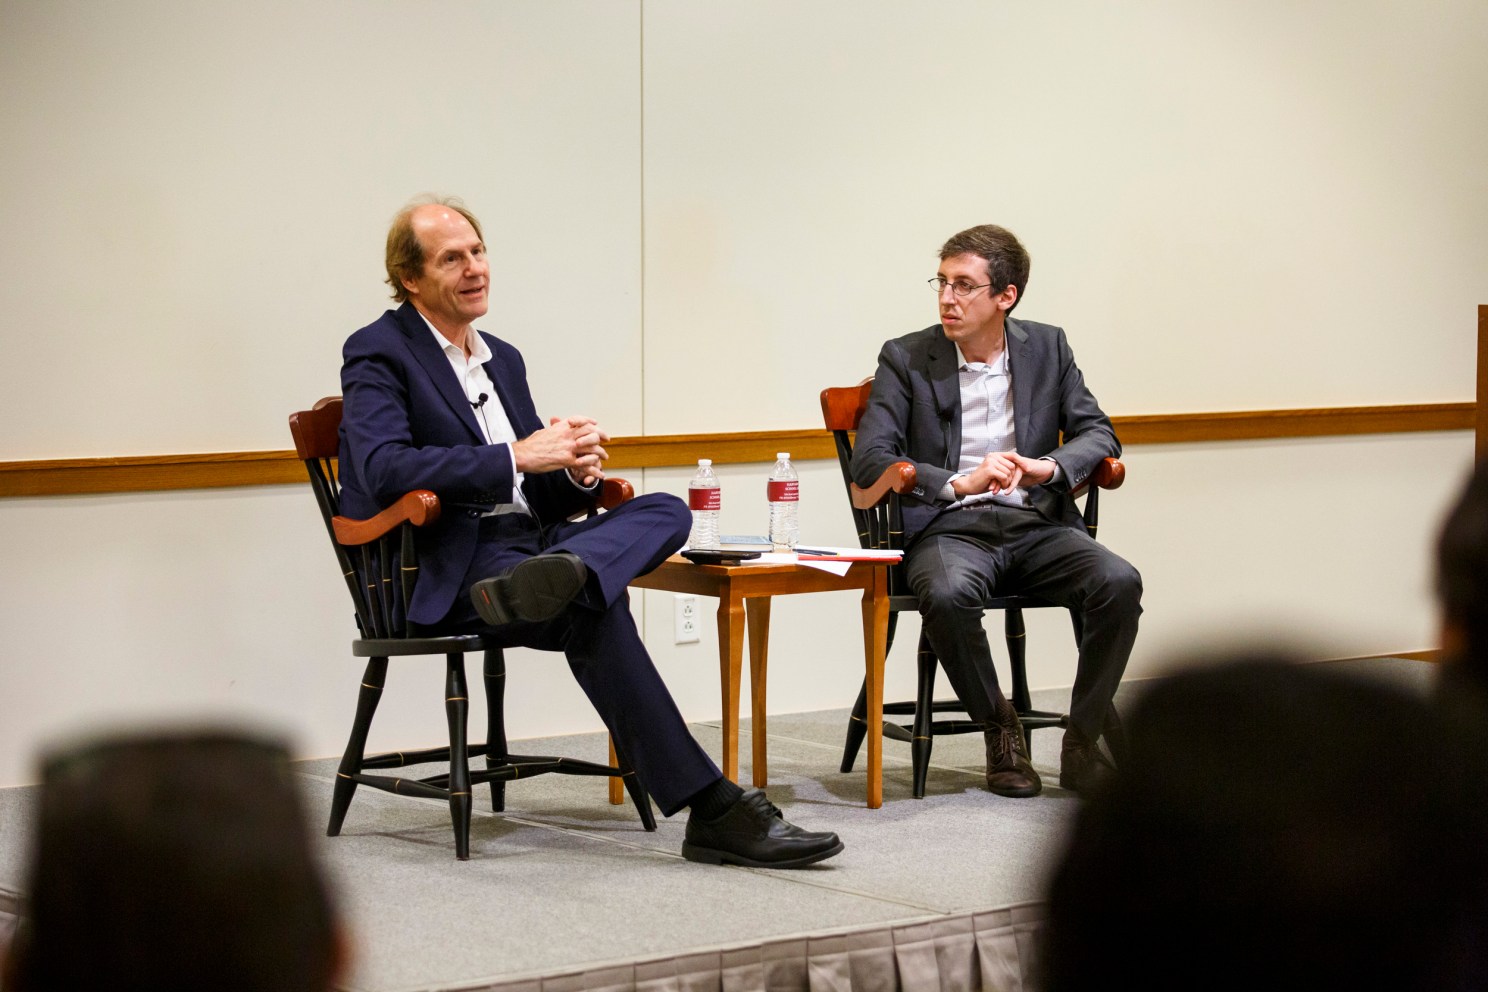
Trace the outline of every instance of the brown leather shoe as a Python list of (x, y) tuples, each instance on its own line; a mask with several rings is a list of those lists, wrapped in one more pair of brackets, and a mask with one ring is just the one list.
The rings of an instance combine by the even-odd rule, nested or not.
[(986, 779), (988, 789), (998, 795), (1015, 798), (1034, 797), (1042, 791), (1042, 781), (1031, 763), (1024, 733), (1016, 714), (1010, 711), (1001, 722), (985, 730), (986, 752), (987, 756)]
[(1096, 742), (1090, 741), (1072, 727), (1064, 735), (1061, 751), (1061, 769), (1059, 783), (1062, 788), (1081, 793), (1105, 786), (1117, 770)]

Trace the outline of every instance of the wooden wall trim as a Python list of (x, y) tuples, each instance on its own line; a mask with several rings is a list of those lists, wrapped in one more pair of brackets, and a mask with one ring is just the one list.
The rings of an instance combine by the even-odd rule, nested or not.
[(1433, 663), (1440, 663), (1442, 659), (1441, 649), (1424, 649), (1417, 651), (1405, 651), (1388, 653), (1380, 656), (1391, 657)]
[[(264, 451), (0, 462), (0, 498), (271, 485), (306, 482), (305, 471), (292, 450)], [(1125, 445), (1189, 443), (1476, 429), (1480, 451), (1485, 434), (1483, 405), (1457, 403), (1127, 416), (1112, 419)], [(769, 462), (783, 449), (800, 461), (835, 458), (831, 436), (823, 429), (615, 437), (609, 445), (611, 470), (686, 466), (705, 456), (718, 464)], [(1480, 309), (1480, 341), (1488, 334), (1488, 306)]]
[(1460, 430), (1473, 429), (1477, 404), (1470, 402), (1453, 403), (1202, 413), (1132, 416), (1112, 418), (1123, 445), (1166, 443), (1209, 443), (1219, 441), (1250, 440)]
[(1488, 305), (1479, 305), (1476, 372), (1476, 395), (1480, 401), (1476, 412), (1475, 431), (1475, 456), (1479, 461), (1488, 456)]

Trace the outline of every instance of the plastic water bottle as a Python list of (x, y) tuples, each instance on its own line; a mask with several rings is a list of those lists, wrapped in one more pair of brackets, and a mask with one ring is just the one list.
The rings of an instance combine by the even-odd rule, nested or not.
[(777, 461), (767, 484), (767, 495), (769, 503), (769, 537), (774, 551), (790, 551), (799, 543), (798, 507), (799, 489), (798, 476), (789, 459), (789, 452), (777, 453)]
[(719, 524), (719, 511), (721, 504), (721, 490), (719, 481), (712, 469), (711, 459), (699, 459), (697, 472), (689, 483), (688, 498), (693, 520), (688, 542), (689, 547), (696, 549), (716, 548), (720, 547)]

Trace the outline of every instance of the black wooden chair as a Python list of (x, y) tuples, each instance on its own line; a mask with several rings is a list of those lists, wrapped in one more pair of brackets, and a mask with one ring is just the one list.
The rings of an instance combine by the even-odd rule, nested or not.
[[(509, 754), (503, 716), (505, 668), (502, 647), (482, 634), (432, 636), (403, 620), (419, 572), (413, 528), (434, 524), (440, 513), (439, 497), (428, 491), (412, 491), (370, 520), (354, 520), (340, 516), (336, 462), (342, 398), (328, 397), (288, 418), (298, 456), (303, 460), (351, 597), (360, 634), (352, 643), (352, 655), (369, 659), (362, 681), (353, 727), (337, 773), (327, 835), (338, 835), (358, 784), (398, 794), (445, 800), (449, 805), (459, 860), (468, 860), (472, 786), (490, 782), (493, 811), (504, 810), (506, 781), (546, 773), (622, 777), (647, 831), (657, 829), (649, 797), (621, 757), (617, 767), (560, 757)], [(449, 733), (449, 746), (368, 756), (364, 754), (368, 732), (383, 690), (390, 656), (444, 655), (446, 660), (445, 706)], [(487, 710), (486, 743), (467, 744), (468, 694), (464, 663), (465, 653), (483, 651)], [(395, 768), (430, 762), (448, 763), (448, 772), (420, 779), (368, 774), (368, 770)], [(633, 489), (625, 480), (605, 479), (596, 508), (610, 508), (632, 497)], [(485, 755), (486, 768), (471, 771), (468, 758)]]
[[(850, 471), (853, 437), (867, 405), (873, 380), (869, 378), (855, 386), (826, 388), (819, 394), (825, 425), (832, 433), (862, 548), (901, 549), (903, 536), (900, 496), (916, 487), (916, 471), (908, 461), (893, 464), (867, 489), (855, 485)], [(906, 725), (885, 720), (881, 731), (886, 737), (912, 744), (913, 796), (923, 799), (933, 741), (935, 735), (980, 732), (983, 728), (966, 717), (960, 700), (934, 700), (938, 659), (922, 631), (917, 652), (918, 675), (916, 701), (884, 703), (884, 715), (912, 715), (914, 720)], [(1026, 675), (1024, 609), (1058, 606), (1045, 600), (1026, 596), (1009, 595), (987, 598), (985, 609), (1003, 611), (1012, 689), (1010, 697), (1030, 742), (1035, 729), (1067, 726), (1067, 714), (1033, 709)], [(1092, 537), (1097, 529), (1098, 489), (1117, 489), (1124, 480), (1125, 468), (1119, 460), (1109, 458), (1090, 476), (1082, 518)], [(850, 772), (867, 731), (866, 683), (857, 698), (848, 726), (841, 771)], [(890, 611), (888, 640), (891, 647), (899, 611), (918, 612), (918, 604), (899, 565), (889, 569)], [(961, 719), (935, 719), (936, 713), (964, 714)], [(1081, 618), (1071, 610), (1077, 640)]]

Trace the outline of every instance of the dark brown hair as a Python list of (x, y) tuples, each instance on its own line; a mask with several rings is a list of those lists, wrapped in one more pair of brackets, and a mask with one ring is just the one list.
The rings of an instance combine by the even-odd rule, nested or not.
[(989, 293), (996, 294), (1010, 285), (1016, 286), (1017, 296), (1009, 312), (1021, 302), (1030, 271), (1030, 259), (1026, 250), (1013, 233), (997, 225), (987, 224), (970, 228), (953, 235), (941, 248), (939, 257), (942, 261), (957, 255), (970, 253), (980, 256), (986, 263), (989, 282)]
[(234, 734), (208, 731), (111, 738), (53, 755), (45, 761), (27, 885), (28, 898), (12, 947), (8, 971), (18, 992), (88, 989), (97, 992), (180, 992), (207, 989), (235, 992), (324, 992), (334, 979), (340, 953), (334, 911), (317, 861), (284, 750), (276, 744)]

